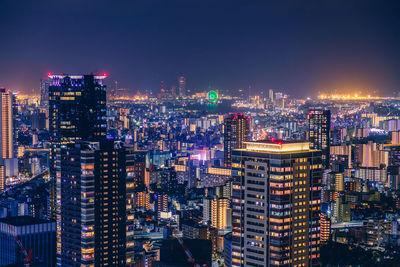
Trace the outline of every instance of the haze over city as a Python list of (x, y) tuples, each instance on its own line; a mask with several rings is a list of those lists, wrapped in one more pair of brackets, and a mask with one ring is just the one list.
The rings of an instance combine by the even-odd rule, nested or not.
[(378, 1), (280, 1), (276, 2), (264, 1), (119, 1), (18, 1), (6, 0), (0, 2), (0, 31), (2, 35), (0, 46), (0, 83), (8, 88), (25, 93), (39, 93), (39, 77), (44, 77), (49, 72), (56, 73), (109, 72), (109, 85), (118, 80), (120, 86), (133, 91), (149, 89), (157, 92), (161, 79), (169, 86), (173, 85), (181, 74), (187, 77), (188, 87), (200, 92), (209, 88), (235, 91), (240, 88), (257, 92), (271, 88), (285, 91), (292, 95), (311, 96), (320, 91), (360, 91), (388, 95), (399, 89), (400, 30), (399, 1), (387, 1), (383, 4)]

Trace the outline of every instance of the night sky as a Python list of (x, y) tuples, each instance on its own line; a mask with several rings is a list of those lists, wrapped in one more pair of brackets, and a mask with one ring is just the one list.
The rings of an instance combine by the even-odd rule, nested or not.
[(159, 90), (160, 80), (164, 80), (168, 87), (175, 84), (179, 74), (187, 77), (187, 87), (200, 91), (210, 87), (225, 90), (243, 88), (255, 92), (272, 88), (299, 96), (314, 96), (318, 91), (347, 90), (377, 90), (382, 94), (391, 94), (400, 88), (400, 1), (332, 1), (265, 1), (249, 0), (245, 1), (147, 0), (138, 1), (112, 0), (70, 0), (66, 1), (32, 0), (0, 0), (0, 85), (20, 92), (39, 92), (39, 79), (49, 73), (75, 73), (108, 72), (110, 85), (117, 79), (121, 87), (129, 88), (133, 92), (145, 89)]

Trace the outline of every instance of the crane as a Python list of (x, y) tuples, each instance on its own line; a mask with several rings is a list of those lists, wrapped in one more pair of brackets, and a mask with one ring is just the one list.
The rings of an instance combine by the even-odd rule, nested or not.
[[(29, 250), (29, 252), (27, 252), (27, 251), (18, 237), (18, 236), (15, 229), (14, 230), (14, 239), (16, 243), (17, 243), (25, 258), (24, 261), (25, 266), (31, 266), (29, 265), (33, 264), (33, 259), (32, 255), (33, 251), (31, 247)], [(11, 225), (8, 225), (10, 232), (12, 230)]]

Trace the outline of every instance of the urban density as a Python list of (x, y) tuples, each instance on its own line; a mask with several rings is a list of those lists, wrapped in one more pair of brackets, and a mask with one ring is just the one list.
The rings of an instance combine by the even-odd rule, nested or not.
[[(194, 68), (172, 63), (162, 65), (163, 71), (141, 65), (154, 76), (124, 74), (106, 53), (97, 52), (96, 45), (111, 37), (93, 28), (94, 36), (85, 27), (71, 31), (68, 27), (96, 17), (99, 10), (105, 13), (104, 20), (114, 18), (115, 8), (99, 1), (99, 6), (91, 7), (73, 2), (63, 5), (58, 18), (63, 24), (48, 27), (55, 30), (50, 40), (39, 29), (29, 29), (65, 51), (73, 50), (74, 59), (59, 58), (53, 45), (48, 55), (31, 43), (38, 56), (25, 59), (27, 64), (34, 64), (40, 74), (30, 80), (30, 76), (2, 74), (3, 54), (0, 58), (0, 266), (39, 266), (226, 267), (400, 266), (400, 95), (399, 86), (354, 87), (353, 81), (335, 90), (319, 78), (320, 89), (307, 88), (310, 82), (286, 83), (292, 74), (270, 76), (271, 84), (244, 71), (242, 78), (250, 81), (247, 86), (231, 86), (230, 80), (240, 83), (234, 69), (224, 68), (211, 75), (225, 77), (214, 81), (206, 70), (216, 63), (207, 52), (194, 49), (206, 58)], [(200, 27), (188, 18), (189, 27), (212, 43), (215, 30), (212, 26), (230, 28), (220, 21)], [(167, 42), (194, 44), (184, 35), (181, 40), (170, 40), (166, 31), (164, 48), (155, 53), (154, 58), (174, 50)], [(374, 9), (381, 15), (386, 14), (398, 33), (400, 19), (387, 10)], [(46, 10), (55, 10), (55, 6), (48, 7), (32, 8), (32, 17), (49, 15)], [(368, 13), (364, 6), (359, 12), (363, 24), (369, 18), (374, 6), (369, 6)], [(81, 34), (97, 38), (95, 42), (87, 40), (84, 48), (77, 44)], [(98, 59), (92, 68), (86, 68), (90, 53), (93, 48)], [(248, 14), (242, 28), (232, 30), (251, 29), (255, 19)], [(246, 12), (259, 6), (238, 5), (234, 12)], [(327, 12), (325, 7), (309, 5), (309, 12)], [(358, 23), (337, 9), (332, 8), (349, 23)], [(13, 3), (3, 5), (5, 11), (14, 14)], [(180, 7), (198, 16), (190, 4)], [(257, 41), (255, 37), (241, 42), (238, 47)], [(65, 46), (57, 40), (57, 36), (70, 39)], [(135, 53), (125, 49), (121, 61)], [(52, 21), (52, 16), (31, 21), (36, 26), (43, 19)], [(16, 72), (16, 67), (8, 59), (3, 62)], [(115, 50), (123, 49), (124, 45), (115, 40)], [(210, 5), (207, 10), (213, 20), (215, 15)], [(312, 21), (326, 23), (324, 19), (310, 17)], [(106, 31), (119, 31), (113, 23)], [(148, 34), (164, 35), (154, 28)], [(65, 19), (65, 9), (74, 14)], [(381, 35), (376, 25), (374, 39)], [(6, 28), (14, 27), (7, 17)], [(82, 8), (81, 13), (73, 11), (75, 6)], [(0, 45), (0, 53), (7, 53), (4, 46)], [(222, 33), (229, 42), (230, 32)], [(210, 35), (204, 35), (203, 29), (210, 29)], [(346, 67), (346, 73), (359, 73)], [(306, 13), (301, 4), (293, 5)], [(357, 5), (345, 7), (353, 12)], [(125, 10), (116, 13), (129, 17)], [(234, 62), (222, 55), (219, 59)], [(148, 46), (164, 46), (150, 42)], [(148, 86), (140, 85), (148, 78)], [(296, 65), (302, 76), (307, 75)], [(382, 49), (372, 45), (367, 49)], [(172, 25), (180, 21), (174, 17)], [(400, 53), (392, 57), (400, 60)], [(116, 72), (95, 71), (109, 69)], [(285, 12), (275, 6), (277, 12)]]

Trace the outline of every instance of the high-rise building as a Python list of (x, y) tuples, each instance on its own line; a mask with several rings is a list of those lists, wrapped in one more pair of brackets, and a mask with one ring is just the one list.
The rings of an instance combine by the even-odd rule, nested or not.
[(184, 76), (180, 76), (178, 80), (178, 95), (181, 97), (186, 95), (186, 78)]
[(14, 135), (13, 130), (13, 107), (14, 97), (12, 93), (4, 88), (0, 88), (0, 95), (1, 107), (0, 112), (1, 124), (0, 122), (1, 137), (0, 141), (1, 146), (0, 155), (2, 159), (9, 159), (14, 157), (14, 152), (13, 139)]
[[(55, 266), (56, 262), (56, 249), (55, 245), (56, 237), (56, 223), (53, 221), (49, 221), (27, 216), (19, 216), (15, 217), (0, 218), (0, 266), (25, 266), (24, 264), (28, 262), (30, 264), (44, 266)], [(23, 249), (27, 252), (28, 259), (24, 254)]]
[(60, 149), (60, 162), (57, 168), (57, 176), (62, 180), (57, 197), (61, 204), (57, 220), (57, 228), (58, 232), (57, 239), (57, 266), (121, 266), (133, 261), (133, 251), (128, 255), (129, 248), (133, 248), (133, 231), (133, 215), (126, 211), (133, 202), (133, 192), (129, 191), (133, 183), (132, 178), (134, 173), (126, 171), (131, 169), (130, 150), (122, 147), (121, 143), (112, 141), (104, 142), (97, 142), (79, 141), (73, 144), (67, 144)]
[(50, 198), (49, 215), (52, 219), (56, 217), (56, 184), (60, 184), (62, 180), (55, 178), (57, 158), (57, 152), (61, 146), (81, 140), (93, 140), (93, 141), (105, 139), (106, 133), (106, 87), (103, 82), (107, 75), (49, 75), (50, 80), (49, 93), (49, 129), (51, 141), (50, 166), (50, 175), (52, 182), (50, 189)]
[(44, 109), (48, 109), (49, 105), (49, 93), (50, 79), (48, 78), (44, 78), (40, 80), (40, 107)]
[(15, 97), (12, 92), (4, 88), (0, 88), (0, 153), (0, 158), (5, 168), (5, 176), (7, 177), (14, 176), (18, 175), (18, 162), (16, 158), (15, 151), (15, 145), (14, 143), (16, 135), (15, 126)]
[(229, 204), (229, 200), (226, 198), (214, 198), (211, 202), (211, 226), (219, 230), (224, 230), (227, 228), (228, 224), (227, 216), (228, 212)]
[(168, 212), (168, 195), (163, 193), (160, 193), (155, 195), (156, 200), (156, 204), (157, 214), (158, 218), (161, 218), (161, 213), (164, 212)]
[(258, 141), (260, 142), (245, 142), (245, 148), (234, 150), (232, 157), (233, 188), (232, 197), (232, 266), (319, 266), (319, 221), (322, 171), (321, 152), (311, 149), (309, 142)]
[(230, 167), (232, 162), (232, 149), (239, 149), (244, 147), (244, 142), (249, 140), (249, 132), (250, 118), (241, 114), (232, 114), (224, 119), (224, 163), (226, 167)]
[(211, 204), (213, 199), (210, 197), (206, 197), (204, 198), (203, 199), (203, 222), (207, 223), (210, 222), (211, 222), (212, 214), (212, 208)]
[(311, 109), (308, 115), (309, 125), (309, 140), (311, 144), (311, 149), (322, 150), (322, 158), (324, 167), (327, 168), (329, 167), (330, 147), (330, 131), (331, 115), (330, 110), (323, 110)]

